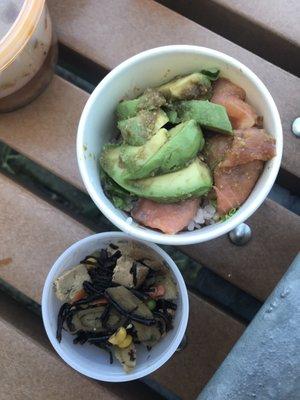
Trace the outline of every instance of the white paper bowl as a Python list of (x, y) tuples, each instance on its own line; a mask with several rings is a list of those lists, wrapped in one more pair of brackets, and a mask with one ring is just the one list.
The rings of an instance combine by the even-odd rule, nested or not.
[[(184, 245), (198, 243), (216, 238), (228, 232), (251, 216), (266, 198), (276, 178), (280, 165), (282, 154), (282, 130), (280, 118), (277, 108), (269, 92), (259, 78), (247, 67), (235, 59), (218, 51), (202, 47), (183, 45), (173, 45), (153, 49), (143, 52), (123, 62), (108, 74), (95, 89), (91, 95), (83, 111), (79, 124), (77, 140), (77, 155), (80, 172), (86, 188), (95, 203), (105, 216), (120, 229), (138, 238), (162, 244), (177, 245)], [(276, 157), (266, 163), (264, 170), (248, 199), (240, 208), (236, 214), (225, 222), (205, 227), (200, 230), (182, 232), (175, 235), (167, 235), (134, 223), (127, 223), (128, 215), (117, 209), (104, 194), (99, 177), (99, 158), (103, 144), (108, 143), (116, 132), (115, 110), (119, 101), (125, 97), (135, 97), (148, 87), (153, 87), (161, 84), (180, 74), (186, 74), (210, 67), (216, 67), (220, 69), (222, 75), (246, 90), (247, 99), (264, 119), (264, 126), (268, 132), (276, 138)]]
[[(153, 372), (163, 365), (173, 354), (180, 344), (186, 329), (189, 311), (189, 306), (187, 290), (180, 271), (168, 254), (156, 245), (131, 238), (127, 234), (116, 232), (108, 232), (90, 236), (72, 245), (57, 259), (47, 276), (42, 295), (42, 313), (44, 325), (48, 336), (54, 348), (64, 361), (77, 371), (87, 376), (98, 380), (114, 382), (123, 382), (141, 378)], [(174, 320), (174, 328), (149, 352), (141, 345), (137, 345), (137, 361), (136, 368), (130, 373), (125, 373), (118, 361), (114, 360), (114, 364), (109, 364), (109, 357), (107, 353), (89, 344), (77, 345), (72, 344), (73, 336), (64, 331), (61, 343), (56, 340), (57, 317), (59, 309), (62, 304), (56, 297), (53, 290), (53, 281), (65, 270), (77, 264), (89, 254), (101, 248), (106, 248), (109, 243), (115, 243), (120, 240), (135, 241), (155, 252), (158, 258), (164, 261), (170, 269), (177, 284), (179, 293), (177, 302), (178, 306)]]

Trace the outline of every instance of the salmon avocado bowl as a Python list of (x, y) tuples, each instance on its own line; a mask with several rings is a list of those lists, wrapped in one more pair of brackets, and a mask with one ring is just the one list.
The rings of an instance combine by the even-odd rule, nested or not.
[[(164, 241), (163, 237), (181, 237), (177, 244), (188, 244), (208, 240), (228, 231), (251, 215), (266, 197), (276, 177), (282, 152), (282, 137), (280, 121), (277, 109), (268, 91), (253, 73), (237, 61), (212, 50), (189, 46), (167, 46), (142, 53), (126, 61), (110, 73), (100, 84), (91, 97), (106, 91), (108, 96), (110, 84), (112, 97), (108, 105), (110, 120), (100, 124), (96, 114), (89, 124), (99, 128), (98, 134), (103, 136), (101, 140), (90, 139), (87, 115), (95, 108), (95, 102), (88, 102), (79, 125), (77, 148), (80, 170), (88, 190), (101, 211), (122, 229), (140, 238), (168, 244), (176, 244), (172, 239)], [(91, 178), (87, 167), (92, 163), (87, 160), (90, 151), (97, 174)], [(122, 74), (128, 77), (126, 84), (117, 78)], [(112, 74), (115, 78), (109, 85), (105, 80)], [(176, 58), (176, 49), (182, 53), (180, 61)], [(165, 67), (161, 62), (169, 51)], [(184, 63), (184, 52), (190, 56), (186, 58), (188, 68)], [(87, 149), (79, 152), (79, 146)], [(101, 188), (100, 196), (96, 186)], [(145, 63), (148, 56), (150, 64)], [(144, 63), (144, 81), (142, 67)], [(157, 79), (152, 78), (158, 73)]]

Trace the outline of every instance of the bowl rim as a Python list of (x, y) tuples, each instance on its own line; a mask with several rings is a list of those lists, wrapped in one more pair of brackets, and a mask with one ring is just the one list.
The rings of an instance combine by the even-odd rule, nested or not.
[[(141, 378), (150, 374), (165, 364), (176, 351), (185, 333), (187, 326), (189, 314), (189, 300), (186, 285), (179, 269), (171, 257), (165, 251), (155, 244), (144, 241), (121, 232), (105, 232), (88, 236), (74, 243), (65, 250), (56, 260), (49, 271), (45, 281), (42, 296), (42, 303), (41, 303), (43, 323), (48, 337), (55, 350), (64, 361), (74, 369), (84, 375), (94, 379), (110, 382), (125, 382)], [(176, 334), (164, 352), (156, 361), (145, 367), (140, 371), (134, 371), (129, 374), (116, 375), (104, 373), (101, 369), (101, 364), (99, 364), (99, 370), (95, 373), (84, 368), (75, 361), (73, 357), (69, 356), (69, 352), (62, 349), (56, 338), (51, 325), (49, 315), (49, 310), (51, 307), (50, 297), (52, 290), (53, 281), (57, 274), (57, 270), (62, 264), (69, 254), (73, 253), (79, 246), (83, 246), (87, 243), (96, 239), (110, 239), (115, 239), (132, 240), (140, 243), (150, 248), (161, 256), (173, 273), (177, 283), (179, 295), (181, 299), (182, 307), (182, 311), (180, 317)]]
[[(257, 75), (241, 62), (230, 56), (219, 51), (205, 47), (190, 45), (168, 45), (147, 50), (137, 54), (125, 60), (106, 75), (104, 79), (99, 83), (90, 96), (81, 115), (78, 127), (76, 151), (77, 151), (77, 159), (80, 172), (83, 182), (89, 194), (94, 202), (104, 215), (116, 226), (124, 232), (137, 238), (160, 244), (177, 245), (187, 245), (205, 242), (216, 238), (227, 233), (249, 218), (265, 200), (273, 185), (277, 176), (281, 162), (283, 147), (283, 142), (282, 127), (279, 113), (275, 103), (270, 93), (264, 84)], [(101, 196), (94, 188), (90, 180), (87, 168), (82, 155), (84, 133), (89, 114), (94, 105), (94, 103), (102, 89), (124, 69), (141, 60), (147, 61), (148, 57), (164, 54), (168, 54), (169, 52), (190, 53), (196, 53), (205, 56), (211, 56), (219, 58), (238, 69), (242, 70), (244, 75), (257, 87), (259, 87), (271, 110), (271, 114), (274, 122), (276, 134), (276, 148), (277, 154), (272, 160), (272, 166), (262, 188), (255, 198), (255, 204), (254, 202), (240, 213), (234, 215), (226, 221), (213, 225), (214, 228), (204, 234), (202, 230), (199, 230), (199, 235), (195, 234), (191, 235), (179, 233), (172, 235), (165, 234), (157, 231), (150, 228), (144, 229), (138, 224), (131, 224), (124, 220), (114, 212), (102, 201)]]

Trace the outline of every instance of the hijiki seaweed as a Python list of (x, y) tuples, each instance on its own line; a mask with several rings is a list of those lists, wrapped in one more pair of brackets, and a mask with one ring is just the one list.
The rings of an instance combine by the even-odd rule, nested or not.
[(126, 372), (130, 372), (136, 365), (136, 345), (140, 344), (145, 346), (149, 351), (171, 329), (176, 310), (177, 288), (168, 268), (161, 262), (161, 268), (152, 268), (150, 260), (131, 256), (124, 247), (119, 248), (116, 244), (111, 244), (105, 249), (101, 249), (87, 256), (76, 266), (67, 271), (55, 280), (54, 287), (56, 295), (63, 303), (58, 313), (56, 338), (61, 343), (63, 330), (67, 331), (74, 336), (73, 343), (78, 346), (88, 343), (109, 353), (109, 362), (113, 363), (113, 353), (120, 362)]

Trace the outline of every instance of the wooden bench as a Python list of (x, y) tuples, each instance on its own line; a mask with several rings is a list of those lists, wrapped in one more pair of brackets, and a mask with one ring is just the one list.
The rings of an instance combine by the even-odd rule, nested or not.
[(178, 0), (175, 2), (171, 0), (159, 0), (159, 2), (200, 24), (223, 36), (269, 61), (299, 76), (300, 61), (299, 57), (300, 29), (298, 22), (300, 9), (298, 0), (253, 0), (249, 3), (242, 0), (202, 0), (200, 6), (198, 0), (191, 0), (187, 2), (184, 0)]
[[(285, 146), (281, 172), (282, 179), (280, 183), (290, 188), (299, 182), (299, 141), (290, 132), (290, 124), (297, 115), (300, 96), (300, 80), (292, 75), (189, 20), (152, 1), (117, 0), (113, 2), (92, 0), (83, 4), (78, 0), (48, 0), (60, 43), (88, 68), (93, 64), (93, 73), (108, 71), (126, 58), (142, 50), (160, 45), (175, 43), (187, 43), (207, 46), (221, 50), (239, 59), (255, 71), (264, 81), (269, 88), (279, 108), (283, 122)], [(19, 184), (0, 174), (0, 221), (1, 225), (0, 278), (7, 285), (39, 304), (44, 280), (53, 262), (62, 251), (73, 242), (93, 232), (84, 224), (40, 198)], [(179, 248), (184, 252), (235, 285), (263, 301), (281, 277), (299, 249), (300, 226), (298, 217), (269, 198), (249, 221), (253, 234), (253, 239), (247, 246), (238, 248), (230, 243), (226, 236), (209, 243)], [(70, 184), (83, 191), (84, 187), (78, 172), (75, 154), (75, 145), (77, 124), (88, 94), (64, 79), (56, 75), (49, 87), (36, 101), (21, 110), (0, 116), (0, 140)], [(198, 295), (190, 293), (191, 308), (188, 335), (188, 345), (184, 351), (178, 353), (162, 368), (150, 377), (167, 389), (170, 396), (174, 394), (184, 399), (193, 399), (205, 385), (243, 331), (245, 325)], [(0, 323), (0, 332), (6, 337), (12, 336), (19, 347), (37, 352), (36, 362), (29, 365), (31, 371), (36, 371), (45, 354), (55, 361), (50, 362), (54, 371), (48, 386), (50, 393), (58, 375), (66, 374), (69, 383), (80, 381), (77, 375), (65, 367), (62, 373), (61, 365), (53, 355), (49, 355), (44, 343), (34, 347), (30, 333), (17, 333), (11, 323)], [(101, 395), (107, 386), (87, 381), (86, 390)], [(33, 398), (38, 386), (32, 385), (27, 397)], [(116, 395), (109, 391), (108, 398), (114, 399)], [(0, 352), (5, 356), (5, 345)]]
[[(56, 209), (7, 178), (0, 175), (0, 189), (2, 196), (0, 207), (1, 226), (7, 228), (1, 230), (0, 237), (3, 247), (0, 251), (0, 260), (7, 260), (6, 265), (2, 265), (0, 272), (0, 278), (33, 301), (40, 304), (43, 284), (50, 267), (62, 251), (74, 242), (92, 233), (91, 231), (62, 212)], [(187, 334), (190, 345), (181, 353), (177, 355), (154, 375), (155, 379), (170, 390), (183, 396), (195, 396), (207, 381), (222, 360), (243, 331), (243, 325), (195, 295), (190, 294), (190, 321)], [(207, 360), (190, 376), (185, 366), (194, 364), (195, 350), (202, 360)], [(180, 381), (174, 381), (173, 377), (178, 374), (182, 375)], [(9, 236), (6, 234), (9, 228)]]

